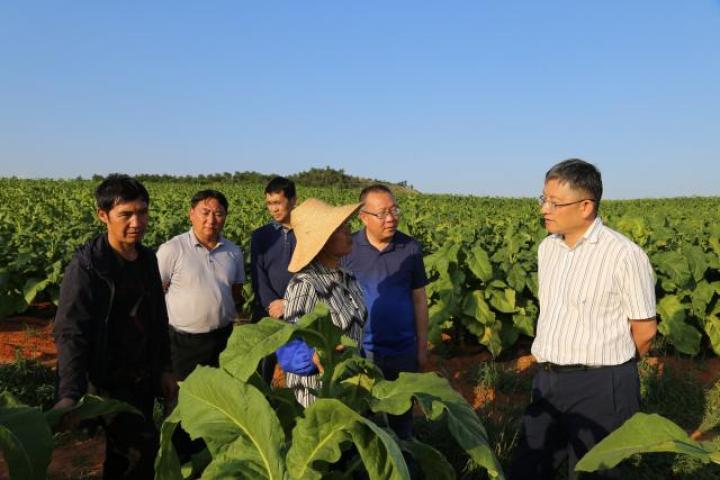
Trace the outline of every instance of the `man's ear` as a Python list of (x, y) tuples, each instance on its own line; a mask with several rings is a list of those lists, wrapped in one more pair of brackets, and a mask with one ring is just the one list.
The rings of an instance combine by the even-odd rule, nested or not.
[(585, 202), (583, 202), (582, 209), (582, 214), (583, 218), (588, 219), (592, 219), (596, 216), (595, 206), (596, 208), (595, 202), (589, 201)]
[(293, 197), (293, 198), (289, 200), (289, 206), (291, 210), (296, 206), (297, 201), (297, 197)]
[(97, 215), (100, 220), (107, 225), (109, 221), (108, 213), (103, 210), (99, 208), (97, 210)]

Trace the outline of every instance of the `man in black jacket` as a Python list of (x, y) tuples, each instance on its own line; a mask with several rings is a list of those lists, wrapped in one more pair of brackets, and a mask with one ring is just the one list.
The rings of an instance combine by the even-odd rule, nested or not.
[(58, 400), (54, 408), (72, 407), (84, 393), (92, 393), (124, 401), (136, 407), (145, 417), (122, 413), (104, 425), (106, 436), (106, 454), (103, 478), (154, 478), (153, 465), (158, 446), (158, 433), (153, 422), (153, 406), (155, 397), (173, 398), (177, 392), (177, 384), (171, 372), (166, 306), (155, 253), (140, 243), (147, 227), (149, 198), (148, 192), (140, 182), (125, 175), (114, 174), (107, 177), (95, 190), (98, 216), (108, 230), (81, 246), (64, 272), (59, 305), (54, 324), (54, 335), (58, 351)]

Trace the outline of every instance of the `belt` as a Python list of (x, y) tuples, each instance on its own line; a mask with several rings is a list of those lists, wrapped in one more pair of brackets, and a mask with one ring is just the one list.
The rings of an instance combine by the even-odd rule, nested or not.
[(233, 328), (233, 323), (229, 324), (216, 329), (205, 332), (194, 333), (182, 331), (171, 326), (170, 327), (174, 333), (180, 336), (194, 337), (199, 336), (210, 336), (217, 335), (221, 333), (225, 333)]
[(595, 365), (573, 364), (561, 365), (548, 362), (539, 362), (538, 365), (540, 369), (547, 372), (558, 373), (579, 372), (588, 371), (621, 366), (635, 361), (635, 359), (633, 358), (621, 364), (613, 365)]

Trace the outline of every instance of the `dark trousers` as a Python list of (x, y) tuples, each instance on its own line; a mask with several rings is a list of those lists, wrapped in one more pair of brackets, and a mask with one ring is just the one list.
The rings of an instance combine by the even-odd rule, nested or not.
[[(398, 355), (387, 356), (368, 351), (363, 352), (364, 356), (380, 368), (386, 380), (396, 380), (401, 372), (418, 372), (417, 356), (417, 352), (414, 350), (410, 352)], [(401, 415), (387, 415), (390, 428), (394, 431), (399, 438), (406, 440), (411, 438), (413, 430), (413, 421), (412, 408)]]
[(173, 369), (174, 373), (179, 380), (183, 380), (199, 365), (213, 366), (217, 368), (220, 354), (225, 348), (229, 337), (232, 332), (232, 324), (206, 333), (192, 334), (170, 329), (170, 341)]
[(159, 446), (159, 434), (155, 426), (153, 419), (154, 396), (151, 390), (138, 385), (130, 387), (120, 387), (107, 390), (92, 388), (93, 392), (102, 396), (123, 401), (135, 407), (142, 413), (143, 417), (128, 413), (119, 413), (107, 421), (102, 421), (106, 439), (105, 461), (103, 467), (103, 479), (108, 480), (125, 479), (152, 480), (154, 476), (154, 462)]
[[(553, 479), (555, 470), (567, 459), (569, 479), (576, 479), (578, 474), (573, 469), (581, 457), (607, 435), (621, 425), (639, 410), (640, 388), (637, 366), (634, 360), (622, 365), (577, 371), (538, 371), (533, 380), (531, 402), (524, 414), (519, 442), (509, 476), (511, 480), (534, 480)], [(621, 478), (618, 468), (596, 472), (592, 474), (583, 474), (581, 478)]]
[[(173, 369), (178, 380), (183, 380), (199, 365), (219, 367), (219, 354), (226, 348), (228, 339), (232, 332), (232, 324), (206, 333), (192, 334), (170, 329), (170, 341)], [(192, 455), (201, 451), (206, 446), (202, 440), (191, 440), (188, 434), (179, 427), (173, 435), (173, 444), (182, 463), (189, 461)]]

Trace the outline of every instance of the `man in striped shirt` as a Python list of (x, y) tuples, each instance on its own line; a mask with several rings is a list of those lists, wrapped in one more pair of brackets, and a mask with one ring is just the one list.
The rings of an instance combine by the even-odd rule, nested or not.
[[(538, 361), (539, 369), (533, 380), (531, 403), (523, 416), (521, 435), (510, 477), (514, 480), (553, 478), (555, 470), (567, 459), (569, 478), (577, 478), (573, 467), (585, 453), (638, 410), (640, 395), (636, 358), (646, 353), (656, 332), (654, 278), (653, 271), (646, 254), (629, 239), (605, 226), (597, 215), (602, 189), (601, 174), (593, 165), (578, 159), (570, 159), (557, 164), (547, 172), (540, 207), (549, 236), (541, 243), (538, 252), (539, 293), (540, 311), (532, 352)], [(618, 470), (603, 471), (597, 478), (620, 478)]]

